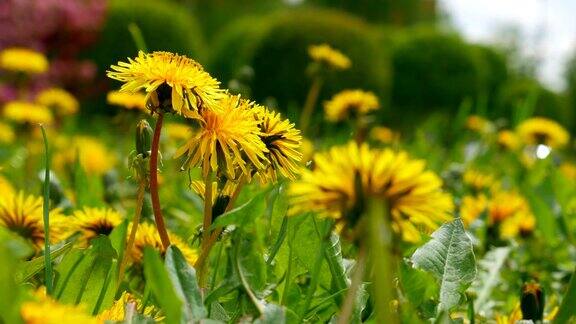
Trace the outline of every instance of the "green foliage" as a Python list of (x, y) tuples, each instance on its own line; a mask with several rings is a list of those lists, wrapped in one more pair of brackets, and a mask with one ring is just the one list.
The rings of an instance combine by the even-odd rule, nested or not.
[(18, 284), (14, 275), (20, 265), (20, 259), (25, 257), (31, 253), (30, 247), (24, 242), (20, 238), (16, 237), (11, 233), (0, 227), (0, 265), (1, 263), (0, 272), (0, 322), (5, 323), (22, 323), (18, 305), (23, 299), (23, 290), (20, 284)]
[(310, 59), (306, 50), (311, 44), (328, 43), (351, 58), (352, 62), (351, 70), (332, 73), (326, 80), (320, 99), (326, 99), (338, 91), (347, 88), (361, 88), (374, 91), (382, 97), (386, 98), (389, 78), (386, 55), (376, 40), (376, 31), (358, 19), (336, 11), (307, 9), (305, 10), (291, 10), (262, 17), (241, 20), (223, 31), (216, 42), (210, 66), (211, 72), (226, 84), (243, 65), (251, 66), (254, 71), (254, 78), (250, 84), (254, 100), (263, 100), (270, 97), (276, 98), (281, 109), (286, 109), (290, 103), (303, 104), (311, 83), (306, 71)]
[(136, 56), (138, 52), (137, 47), (133, 40), (129, 30), (129, 24), (136, 24), (141, 32), (149, 51), (159, 50), (170, 51), (199, 59), (203, 57), (203, 41), (202, 34), (194, 16), (189, 13), (186, 8), (174, 2), (168, 1), (142, 0), (110, 0), (109, 5), (107, 19), (99, 40), (87, 55), (87, 56), (95, 61), (101, 71), (105, 71), (109, 66), (127, 58)]
[(56, 275), (54, 289), (54, 297), (62, 303), (71, 304), (83, 304), (87, 311), (91, 314), (96, 314), (105, 309), (111, 306), (115, 295), (117, 271), (116, 272), (117, 255), (108, 238), (104, 236), (100, 236), (92, 241), (92, 245), (87, 249), (74, 249), (64, 256), (63, 260), (54, 268)]
[(416, 250), (411, 259), (415, 267), (432, 273), (440, 283), (439, 302), (440, 300), (439, 310), (449, 310), (456, 306), (460, 303), (463, 292), (472, 282), (476, 275), (476, 263), (471, 241), (464, 229), (461, 219), (456, 219), (451, 222), (443, 225), (432, 234), (432, 239), (428, 242)]
[(476, 51), (456, 35), (449, 34), (432, 29), (408, 30), (398, 41), (392, 55), (392, 67), (394, 71), (392, 85), (392, 103), (396, 110), (393, 114), (406, 113), (406, 109), (410, 109), (413, 115), (438, 109), (445, 111), (455, 111), (465, 98), (476, 100), (484, 91), (485, 82), (483, 74), (483, 63)]

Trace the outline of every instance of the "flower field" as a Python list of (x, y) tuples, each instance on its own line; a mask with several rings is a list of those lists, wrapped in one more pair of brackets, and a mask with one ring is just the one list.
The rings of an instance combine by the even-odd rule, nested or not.
[[(431, 27), (400, 26), (395, 19), (416, 9), (396, 8), (391, 18), (373, 17), (369, 9), (333, 8), (322, 1), (304, 1), (303, 8), (248, 0), (245, 9), (233, 2), (218, 5), (197, 1), (11, 1), (0, 5), (0, 24), (6, 31), (0, 43), (0, 324), (25, 323), (574, 323), (576, 319), (576, 150), (571, 92), (558, 95), (512, 64), (514, 58)], [(481, 57), (494, 64), (471, 68)], [(188, 36), (204, 28), (202, 39)], [(395, 28), (394, 33), (380, 25), (379, 20)], [(497, 73), (500, 57), (506, 73)], [(212, 29), (235, 15), (237, 20)], [(338, 25), (343, 36), (331, 32)]]

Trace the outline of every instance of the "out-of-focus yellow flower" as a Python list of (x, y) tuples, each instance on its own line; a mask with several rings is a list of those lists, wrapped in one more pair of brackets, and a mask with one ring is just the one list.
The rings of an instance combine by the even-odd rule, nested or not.
[(311, 58), (316, 62), (327, 65), (329, 67), (339, 70), (344, 70), (350, 68), (351, 62), (349, 58), (345, 55), (339, 51), (333, 48), (327, 44), (320, 44), (318, 45), (313, 45), (308, 48), (308, 52)]
[(330, 148), (328, 152), (315, 154), (313, 170), (303, 169), (301, 179), (291, 184), (289, 190), (293, 206), (291, 213), (314, 211), (324, 216), (335, 218), (339, 222), (343, 222), (344, 230), (353, 230), (363, 213), (362, 206), (366, 204), (365, 198), (385, 199), (391, 211), (393, 222), (393, 227), (405, 240), (413, 242), (420, 239), (420, 229), (433, 230), (437, 228), (439, 223), (449, 220), (453, 209), (452, 197), (441, 190), (442, 180), (433, 172), (425, 170), (425, 162), (420, 160), (411, 160), (405, 152), (395, 152), (389, 149), (381, 150), (372, 150), (365, 144), (350, 143), (344, 146)]
[(301, 143), (300, 152), (302, 153), (302, 157), (301, 161), (305, 163), (311, 160), (313, 156), (315, 148), (313, 142), (306, 138), (303, 138)]
[(70, 232), (73, 233), (79, 232), (81, 235), (81, 240), (86, 246), (91, 239), (95, 238), (99, 235), (109, 235), (115, 227), (119, 225), (122, 221), (121, 215), (115, 210), (103, 208), (89, 208), (87, 207), (82, 210), (75, 211), (70, 222)]
[(111, 105), (119, 106), (130, 110), (134, 109), (143, 111), (148, 112), (146, 108), (146, 95), (139, 92), (129, 92), (111, 91), (107, 93), (107, 103)]
[(465, 225), (469, 225), (475, 221), (486, 209), (488, 205), (488, 200), (484, 194), (481, 194), (477, 196), (463, 196), (460, 208), (460, 215)]
[(521, 140), (515, 132), (508, 130), (503, 130), (498, 133), (497, 143), (498, 143), (501, 147), (511, 151), (514, 151), (520, 148), (521, 144)]
[(125, 291), (124, 291), (119, 299), (114, 302), (110, 308), (105, 310), (96, 316), (97, 319), (101, 321), (108, 321), (121, 322), (125, 320), (126, 312), (125, 313), (126, 307), (130, 304), (132, 304), (136, 312), (147, 317), (154, 318), (157, 322), (163, 318), (158, 316), (159, 312), (154, 306), (150, 306), (144, 307), (142, 301), (131, 294)]
[(379, 126), (381, 127), (374, 127), (371, 131), (371, 137), (375, 140), (385, 144), (389, 144), (393, 143), (398, 142), (400, 138), (400, 134), (387, 127)]
[(2, 196), (6, 197), (14, 195), (15, 191), (14, 188), (8, 179), (7, 180), (4, 176), (0, 175), (0, 192)]
[(0, 122), (0, 143), (8, 144), (12, 143), (15, 139), (15, 135), (14, 131), (11, 126), (5, 123)]
[[(145, 247), (148, 246), (157, 250), (163, 255), (164, 255), (166, 251), (163, 246), (159, 235), (155, 225), (148, 223), (143, 223), (138, 226), (133, 248), (130, 252), (130, 258), (133, 263), (141, 264), (143, 257), (143, 252)], [(197, 251), (188, 246), (181, 238), (169, 232), (171, 244), (178, 247), (189, 264), (193, 265), (198, 257)], [(131, 224), (126, 232), (130, 233)]]
[(524, 197), (513, 191), (497, 191), (493, 196), (488, 207), (489, 225), (500, 225), (499, 231), (501, 238), (512, 238), (518, 235), (526, 236), (533, 232), (535, 225), (535, 218), (528, 203)]
[(559, 167), (561, 173), (567, 178), (571, 180), (576, 180), (576, 166), (574, 163), (568, 162), (563, 162)]
[(64, 323), (87, 324), (103, 324), (103, 320), (92, 317), (80, 306), (60, 304), (48, 297), (44, 296), (35, 301), (24, 302), (21, 307), (20, 311), (24, 324), (59, 324)]
[(493, 132), (494, 130), (494, 125), (488, 120), (480, 116), (476, 115), (472, 115), (470, 116), (469, 116), (466, 122), (466, 127), (471, 130), (480, 133), (484, 134)]
[(525, 143), (532, 145), (544, 144), (552, 148), (561, 148), (567, 145), (570, 139), (569, 133), (558, 123), (552, 120), (540, 117), (534, 117), (524, 121), (518, 125), (517, 130), (519, 135)]
[(43, 73), (47, 71), (49, 66), (49, 63), (46, 57), (42, 53), (26, 48), (8, 48), (0, 51), (0, 68), (11, 71), (18, 72), (22, 72), (32, 74)]
[(102, 142), (95, 138), (86, 136), (78, 136), (70, 140), (65, 141), (60, 145), (60, 150), (55, 153), (53, 158), (53, 162), (56, 169), (62, 170), (66, 167), (73, 167), (78, 158), (80, 163), (80, 164), (87, 173), (93, 175), (101, 175), (113, 168), (117, 159), (113, 156)]
[(206, 177), (211, 170), (215, 171), (219, 169), (232, 179), (236, 178), (236, 168), (240, 168), (244, 176), (251, 177), (252, 172), (249, 168), (249, 163), (259, 169), (264, 169), (265, 154), (268, 150), (260, 138), (259, 122), (254, 116), (254, 112), (247, 101), (241, 99), (237, 96), (229, 95), (219, 103), (217, 110), (201, 110), (200, 129), (175, 153), (176, 157), (187, 155), (186, 166), (191, 167), (202, 166), (202, 176)]
[[(520, 303), (517, 303), (513, 310), (507, 315), (496, 314), (495, 318), (496, 324), (515, 324), (522, 320), (522, 313)], [(554, 306), (544, 317), (545, 323), (553, 321), (557, 314), (559, 310), (558, 306)]]
[(463, 178), (463, 182), (467, 185), (471, 187), (476, 190), (480, 190), (487, 189), (494, 185), (496, 181), (495, 181), (493, 176), (485, 173), (480, 172), (476, 170), (471, 169), (464, 172)]
[(36, 98), (36, 102), (41, 105), (51, 108), (55, 113), (57, 115), (65, 116), (75, 114), (79, 108), (79, 104), (75, 97), (64, 89), (56, 88), (51, 88), (42, 91), (38, 94)]
[(533, 214), (528, 210), (523, 210), (516, 213), (513, 216), (506, 219), (502, 222), (500, 229), (500, 236), (505, 239), (508, 239), (516, 237), (519, 235), (525, 237), (530, 235), (535, 230), (536, 220)]
[(135, 59), (128, 58), (128, 62), (120, 62), (116, 65), (111, 65), (111, 71), (107, 71), (108, 77), (123, 82), (120, 92), (136, 92), (143, 89), (147, 94), (147, 103), (151, 100), (152, 106), (165, 108), (171, 104), (172, 110), (186, 117), (192, 117), (196, 118), (199, 108), (210, 108), (216, 105), (217, 101), (223, 97), (224, 91), (219, 88), (219, 82), (208, 74), (199, 63), (187, 57), (167, 52), (155, 52), (148, 54), (141, 51)]
[[(30, 242), (37, 252), (43, 249), (45, 237), (43, 215), (43, 198), (30, 195), (26, 195), (22, 192), (11, 195), (3, 193), (0, 199), (0, 225), (20, 236), (27, 241)], [(54, 209), (50, 211), (50, 242), (55, 243), (64, 238), (65, 232), (66, 218), (61, 213), (59, 209)]]
[(7, 103), (4, 107), (3, 113), (4, 117), (17, 123), (40, 124), (49, 124), (53, 122), (53, 116), (51, 111), (45, 106), (23, 101), (12, 101)]
[(286, 119), (282, 119), (279, 113), (274, 112), (262, 106), (256, 106), (254, 109), (260, 132), (260, 138), (266, 147), (265, 156), (268, 162), (268, 167), (258, 172), (262, 182), (276, 182), (279, 175), (294, 180), (299, 170), (299, 162), (301, 161), (302, 155), (300, 148), (302, 137), (299, 130), (295, 128), (293, 123)]
[(180, 123), (169, 123), (164, 126), (166, 134), (170, 142), (178, 142), (183, 141), (189, 138), (192, 133), (192, 129), (190, 126)]
[(375, 94), (371, 92), (360, 90), (345, 90), (336, 94), (328, 101), (324, 103), (324, 108), (327, 121), (336, 122), (341, 121), (353, 116), (359, 117), (367, 114), (372, 111), (379, 109), (380, 105), (379, 101)]

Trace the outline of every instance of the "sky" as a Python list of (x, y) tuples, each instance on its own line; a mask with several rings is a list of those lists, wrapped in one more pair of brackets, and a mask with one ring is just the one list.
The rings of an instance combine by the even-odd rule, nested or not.
[(537, 73), (541, 81), (555, 90), (562, 90), (565, 85), (564, 78), (564, 73), (566, 62), (576, 51), (576, 0), (439, 0), (441, 6), (448, 15), (451, 22), (469, 40), (487, 43), (493, 43), (498, 40), (503, 28), (514, 26), (520, 33), (523, 53), (530, 56), (535, 55), (542, 58)]

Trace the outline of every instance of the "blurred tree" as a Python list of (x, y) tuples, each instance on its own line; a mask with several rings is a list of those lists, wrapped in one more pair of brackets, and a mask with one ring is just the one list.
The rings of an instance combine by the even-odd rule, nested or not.
[(364, 18), (369, 21), (377, 23), (389, 24), (397, 26), (408, 26), (418, 23), (434, 21), (438, 13), (436, 0), (404, 0), (400, 1), (396, 0), (308, 0), (307, 3), (328, 7), (337, 8), (354, 14)]

